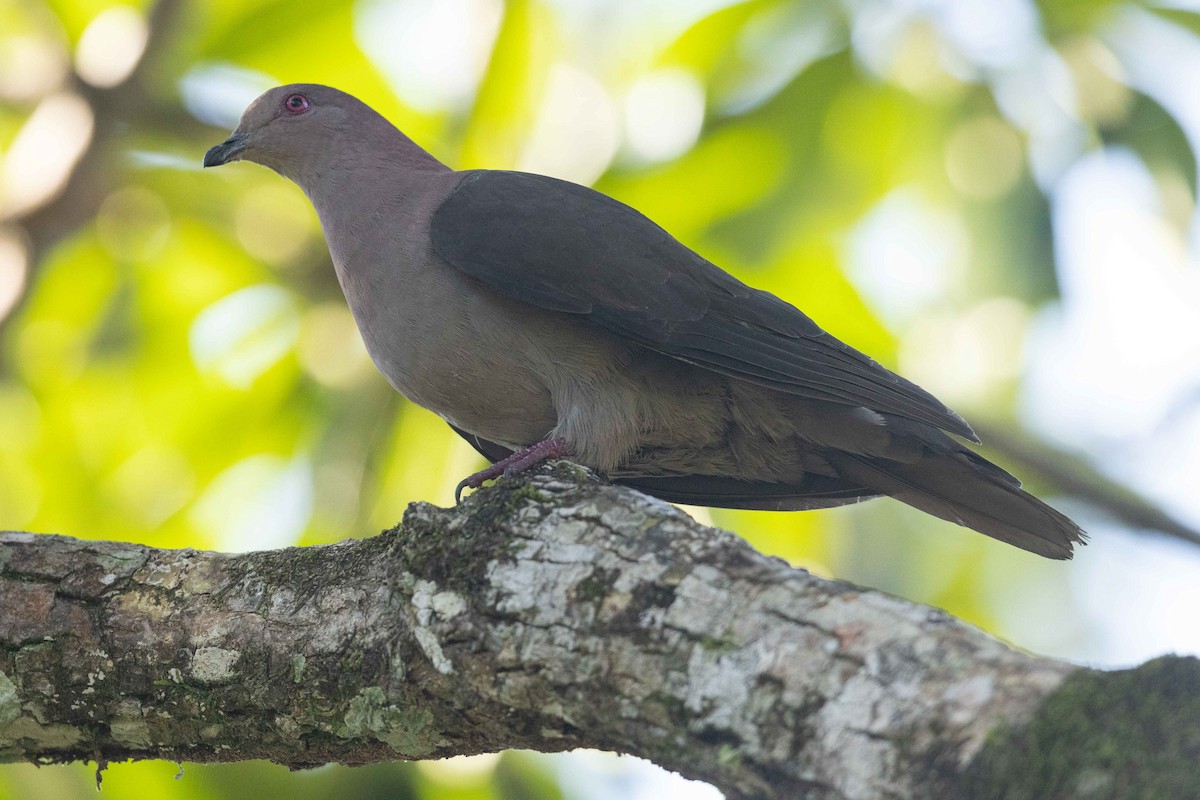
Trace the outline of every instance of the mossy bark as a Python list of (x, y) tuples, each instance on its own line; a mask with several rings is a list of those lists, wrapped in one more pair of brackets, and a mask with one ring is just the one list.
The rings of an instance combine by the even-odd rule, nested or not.
[(1080, 670), (1069, 677), (1024, 726), (1000, 726), (947, 795), (977, 800), (1127, 800), (1131, 798), (1200, 798), (1200, 661), (1191, 657), (1165, 656), (1129, 670), (1110, 672)]
[[(223, 761), (263, 758), (291, 766), (439, 757), (513, 748), (555, 751), (587, 746), (634, 753), (719, 787), (731, 798), (1019, 797), (996, 787), (1045, 777), (1057, 786), (1099, 785), (1086, 754), (1097, 742), (1128, 757), (1110, 761), (1110, 785), (1131, 785), (1137, 747), (1157, 745), (1144, 729), (1154, 718), (1173, 731), (1173, 760), (1195, 739), (1194, 708), (1157, 684), (1129, 683), (1017, 652), (936, 610), (805, 573), (756, 552), (732, 534), (701, 526), (674, 508), (631, 491), (604, 485), (572, 465), (560, 464), (477, 493), (455, 510), (414, 504), (401, 525), (376, 537), (326, 546), (232, 555), (13, 533), (0, 535), (0, 760), (64, 761), (160, 758), (175, 761)], [(1081, 759), (1057, 751), (1045, 768), (1029, 769), (1029, 755), (1068, 740)], [(1152, 711), (1114, 719), (1092, 712), (1094, 704)], [(1080, 733), (1089, 721), (1116, 737), (1108, 741)], [(1091, 680), (1116, 681), (1095, 697), (1082, 689)]]

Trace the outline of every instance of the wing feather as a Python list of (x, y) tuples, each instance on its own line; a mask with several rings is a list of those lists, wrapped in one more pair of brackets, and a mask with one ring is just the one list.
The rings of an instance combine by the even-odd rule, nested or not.
[(431, 218), (432, 249), (446, 262), (512, 298), (548, 310), (578, 315), (612, 332), (657, 352), (739, 379), (803, 397), (865, 407), (934, 426), (977, 442), (977, 438), (964, 420), (923, 389), (889, 371), (827, 333), (796, 308), (769, 293), (749, 287), (678, 242), (671, 235), (636, 210), (589, 188), (551, 178), (518, 172), (470, 171)]

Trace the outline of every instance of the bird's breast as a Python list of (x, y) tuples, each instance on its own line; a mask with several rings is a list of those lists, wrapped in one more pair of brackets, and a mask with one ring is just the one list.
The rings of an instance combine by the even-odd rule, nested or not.
[(372, 361), (393, 387), (405, 396), (461, 428), (502, 444), (518, 447), (542, 440), (555, 425), (556, 417), (549, 387), (537, 368), (538, 358), (534, 350), (536, 314), (523, 313), (510, 301), (488, 296), (467, 277), (417, 254), (407, 254), (401, 244), (399, 257), (390, 269), (364, 264), (345, 264), (337, 272)]

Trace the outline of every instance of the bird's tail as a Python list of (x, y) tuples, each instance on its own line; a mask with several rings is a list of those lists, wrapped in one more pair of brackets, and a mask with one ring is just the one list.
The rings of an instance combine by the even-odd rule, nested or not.
[(1072, 558), (1074, 544), (1086, 544), (1086, 534), (1070, 519), (1020, 488), (1020, 482), (1004, 470), (964, 447), (948, 453), (927, 451), (914, 461), (896, 461), (859, 456), (839, 450), (826, 456), (842, 478), (856, 482), (938, 517), (967, 527), (1031, 552), (1054, 559)]

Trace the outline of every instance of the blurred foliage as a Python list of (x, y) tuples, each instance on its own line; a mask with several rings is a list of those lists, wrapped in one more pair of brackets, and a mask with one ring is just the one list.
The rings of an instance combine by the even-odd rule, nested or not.
[[(222, 139), (246, 101), (271, 84), (312, 79), (354, 92), (454, 167), (525, 168), (587, 182), (635, 206), (720, 265), (800, 306), (838, 336), (925, 384), (969, 416), (1010, 417), (1021, 374), (1021, 343), (1033, 311), (1057, 295), (1048, 202), (1064, 164), (1045, 123), (1058, 114), (1077, 155), (1107, 143), (1139, 153), (1187, 220), (1196, 186), (1196, 158), (1173, 114), (1128, 82), (1108, 39), (1129, 15), (1149, 15), (1180, 30), (1200, 30), (1192, 12), (1092, 0), (893, 2), (766, 0), (726, 3), (497, 0), (219, 0), (116, 6), (107, 0), (0, 0), (0, 526), (176, 547), (248, 549), (362, 536), (392, 525), (412, 500), (450, 504), (456, 480), (478, 464), (473, 452), (434, 416), (397, 397), (371, 367), (337, 286), (314, 214), (297, 188), (254, 166), (200, 172), (203, 150)], [(803, 514), (695, 511), (799, 565), (906, 594), (1003, 633), (1014, 608), (1071, 603), (1050, 565), (889, 502)], [(105, 796), (229, 797), (258, 795), (477, 798), (555, 797), (540, 761), (508, 755), (462, 774), (401, 764), (290, 775), (263, 765), (188, 767), (178, 783), (171, 765), (114, 766), (104, 787)], [(88, 769), (0, 768), (0, 797), (92, 796)], [(889, 237), (911, 236), (928, 271), (890, 271)], [(953, 337), (981, 337), (987, 358), (958, 374)]]

